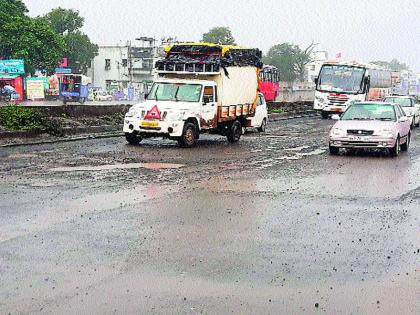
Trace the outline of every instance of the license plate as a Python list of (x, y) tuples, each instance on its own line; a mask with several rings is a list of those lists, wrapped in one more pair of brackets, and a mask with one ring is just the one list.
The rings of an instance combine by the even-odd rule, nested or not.
[(141, 121), (140, 125), (143, 127), (157, 127), (159, 126), (159, 122), (155, 121)]
[(362, 140), (362, 137), (357, 136), (353, 136), (348, 138), (353, 141), (358, 141)]

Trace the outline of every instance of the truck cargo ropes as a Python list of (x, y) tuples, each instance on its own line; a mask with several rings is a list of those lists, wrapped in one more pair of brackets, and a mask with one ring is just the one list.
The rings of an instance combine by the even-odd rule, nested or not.
[(145, 102), (134, 105), (126, 115), (124, 123), (124, 131), (127, 141), (131, 144), (138, 144), (143, 138), (154, 137), (160, 137), (177, 140), (182, 147), (190, 147), (194, 146), (201, 133), (220, 134), (226, 136), (229, 142), (238, 142), (242, 133), (242, 127), (250, 126), (250, 119), (255, 113), (258, 96), (258, 83), (259, 71), (262, 67), (261, 58), (261, 52), (257, 49), (249, 49), (236, 46), (229, 46), (199, 43), (186, 43), (165, 47), (166, 57), (155, 64), (156, 78)]
[(381, 69), (373, 65), (362, 64), (353, 62), (347, 63), (326, 63), (321, 67), (319, 75), (315, 80), (316, 86), (314, 106), (314, 110), (320, 110), (323, 118), (327, 118), (329, 114), (336, 113), (342, 113), (352, 102), (371, 100), (378, 100), (389, 94), (392, 86), (391, 71), (387, 70)]

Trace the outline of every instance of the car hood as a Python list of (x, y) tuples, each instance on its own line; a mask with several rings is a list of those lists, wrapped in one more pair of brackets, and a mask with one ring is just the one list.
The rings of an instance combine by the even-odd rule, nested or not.
[(338, 128), (348, 130), (348, 129), (373, 130), (380, 130), (384, 129), (393, 128), (396, 122), (392, 121), (368, 120), (339, 120), (341, 121), (337, 121), (333, 128)]

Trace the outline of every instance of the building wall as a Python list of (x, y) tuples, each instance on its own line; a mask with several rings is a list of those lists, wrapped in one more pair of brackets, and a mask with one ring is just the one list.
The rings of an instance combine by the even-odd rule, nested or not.
[(306, 65), (307, 77), (307, 81), (313, 83), (315, 78), (317, 77), (321, 68), (322, 64), (326, 62), (328, 59), (328, 53), (325, 51), (314, 51), (311, 56), (313, 61), (309, 63)]
[[(113, 89), (123, 89), (130, 85), (134, 86), (142, 93), (153, 79), (152, 71), (155, 60), (156, 49), (149, 47), (144, 48), (140, 47), (132, 47), (126, 45), (124, 46), (100, 46), (97, 56), (92, 61), (91, 66), (88, 71), (88, 76), (92, 77), (93, 86), (108, 90)], [(107, 66), (108, 59), (108, 68)]]

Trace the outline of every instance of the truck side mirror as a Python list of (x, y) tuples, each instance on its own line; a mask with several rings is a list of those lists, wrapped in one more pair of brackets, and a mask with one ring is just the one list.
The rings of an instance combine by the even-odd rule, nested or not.
[(317, 86), (318, 84), (318, 80), (319, 82), (318, 77), (316, 77), (314, 78), (314, 82)]

